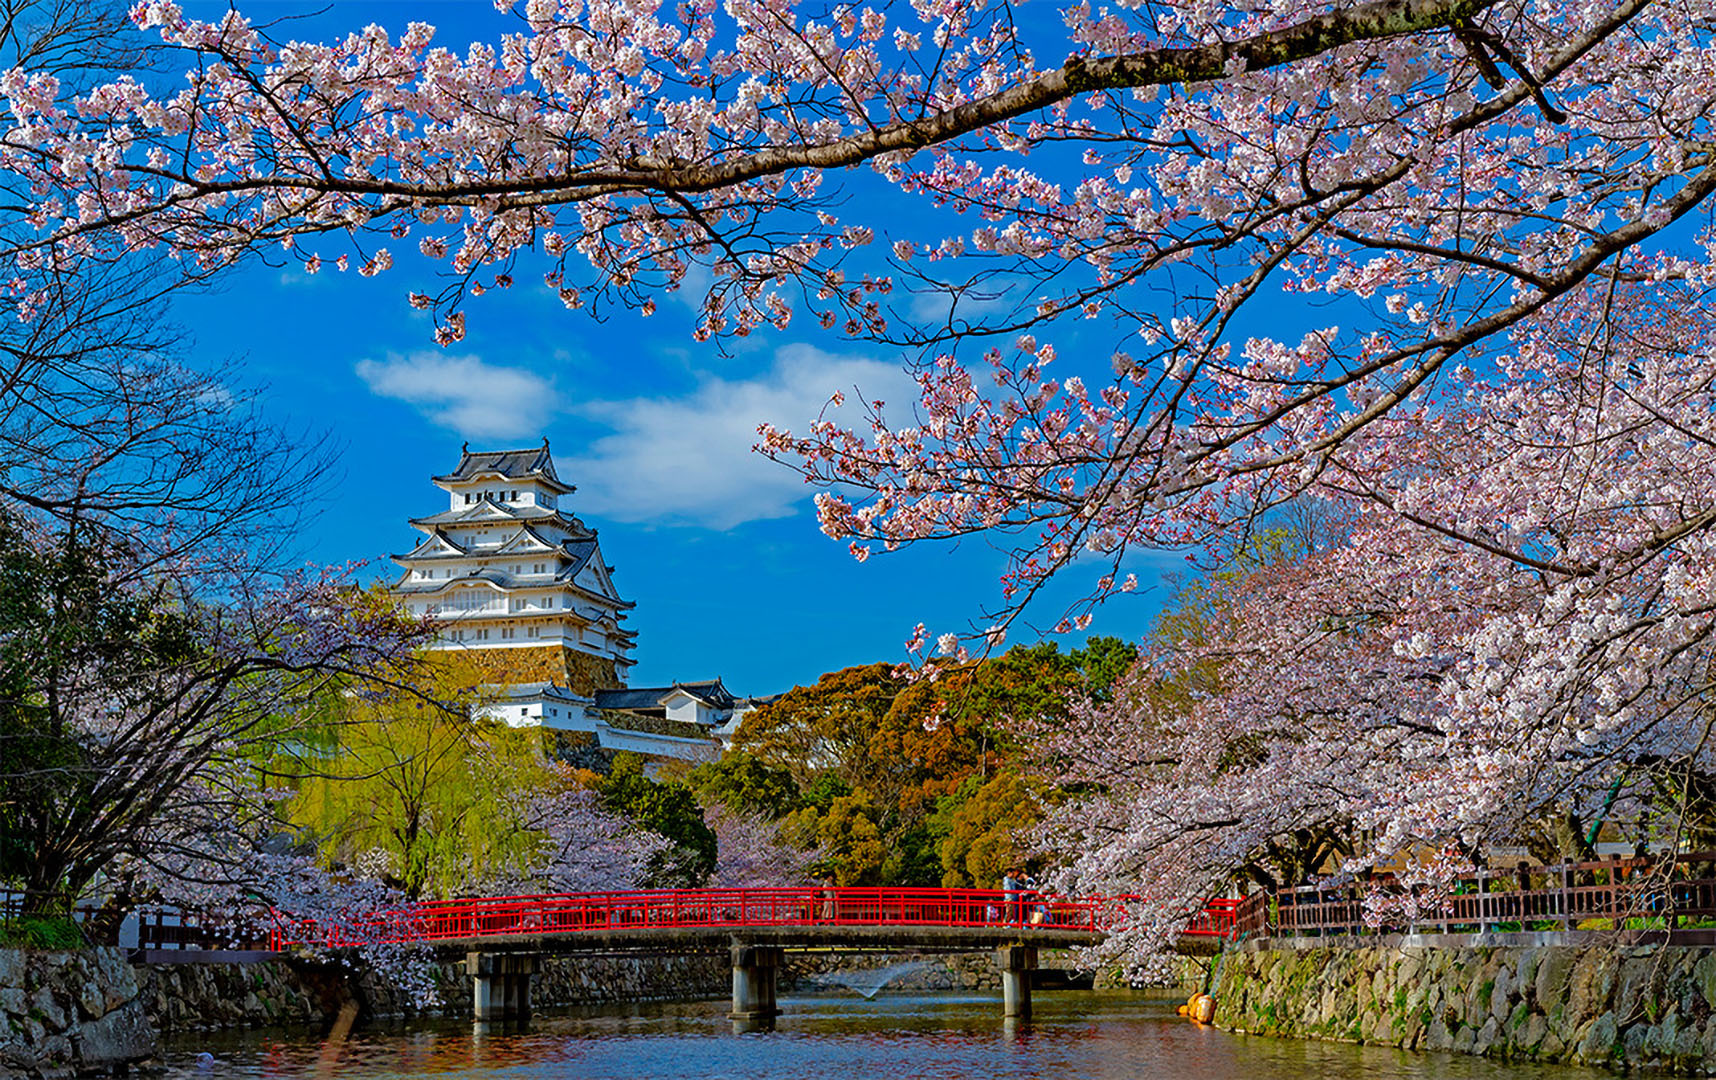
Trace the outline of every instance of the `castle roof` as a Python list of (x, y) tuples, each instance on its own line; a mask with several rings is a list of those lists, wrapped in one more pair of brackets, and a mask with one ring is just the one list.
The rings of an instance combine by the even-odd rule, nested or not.
[(595, 691), (595, 707), (620, 711), (642, 711), (663, 709), (668, 698), (677, 692), (682, 692), (718, 710), (730, 710), (738, 702), (717, 678), (712, 680), (689, 682), (677, 682), (665, 687), (600, 690)]
[(492, 686), (485, 688), (510, 700), (551, 699), (572, 704), (588, 705), (592, 702), (589, 697), (575, 694), (568, 687), (549, 681)]
[(587, 535), (559, 541), (544, 536), (528, 524), (496, 547), (480, 548), (461, 546), (437, 527), (409, 553), (390, 557), (405, 567), (420, 562), (443, 561), (469, 562), (475, 560), (516, 559), (522, 557), (538, 557), (555, 552), (563, 553), (575, 560), (574, 573), (584, 565), (595, 552), (595, 535), (593, 531)]
[(532, 504), (520, 505), (482, 501), (419, 518), (410, 519), (410, 524), (427, 532), (444, 526), (482, 524), (529, 524), (534, 525), (557, 524), (575, 535), (587, 536), (595, 534), (576, 517), (564, 515), (558, 510)]
[[(538, 574), (514, 575), (502, 567), (480, 565), (483, 560), (520, 558), (518, 553), (499, 550), (477, 552), (461, 557), (445, 556), (463, 562), (480, 562), (456, 577), (415, 581), (408, 572), (389, 590), (396, 595), (434, 595), (462, 585), (487, 584), (501, 590), (541, 588), (551, 584), (567, 586), (616, 610), (630, 610), (636, 603), (599, 593), (575, 581), (576, 576), (600, 553), (594, 534), (586, 538), (566, 540), (563, 544), (549, 547), (567, 557), (568, 563), (553, 578), (545, 581)], [(416, 563), (432, 561), (443, 556), (413, 554), (404, 556), (395, 556), (393, 560), (408, 568)], [(616, 630), (631, 637), (631, 631)]]
[(471, 452), (466, 443), (462, 448), (461, 460), (453, 473), (432, 477), (436, 483), (450, 485), (477, 481), (486, 476), (495, 476), (509, 480), (533, 480), (562, 494), (570, 494), (576, 490), (574, 486), (563, 483), (556, 474), (546, 437), (540, 447), (521, 450)]

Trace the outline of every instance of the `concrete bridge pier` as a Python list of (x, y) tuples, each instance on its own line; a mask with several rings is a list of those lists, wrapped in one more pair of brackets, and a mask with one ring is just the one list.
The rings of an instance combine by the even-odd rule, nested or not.
[(467, 971), (473, 982), (473, 1018), (478, 1021), (526, 1021), (531, 1016), (531, 979), (539, 969), (540, 956), (526, 954), (469, 952), (467, 956)]
[(779, 1013), (777, 1002), (777, 978), (783, 951), (779, 946), (758, 946), (735, 939), (731, 945), (732, 973), (732, 1011), (730, 1016), (734, 1021), (753, 1022), (771, 1019)]
[(1007, 1018), (1028, 1019), (1031, 1014), (1031, 973), (1038, 967), (1037, 947), (1020, 944), (1001, 945), (996, 951), (996, 961), (1001, 974), (1003, 994), (1003, 1015)]

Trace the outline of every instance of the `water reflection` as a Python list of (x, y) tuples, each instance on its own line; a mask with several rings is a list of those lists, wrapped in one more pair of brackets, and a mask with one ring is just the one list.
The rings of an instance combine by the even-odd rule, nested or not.
[[(164, 1050), (171, 1077), (303, 1077), (335, 1075), (352, 1080), (380, 1080), (429, 1074), (490, 1080), (628, 1080), (641, 1076), (740, 1080), (744, 1078), (993, 1080), (1173, 1078), (1177, 1080), (1296, 1080), (1324, 1076), (1342, 1080), (1592, 1080), (1606, 1074), (1577, 1069), (1499, 1064), (1457, 1055), (1421, 1054), (1344, 1045), (1242, 1037), (1196, 1026), (1174, 1016), (1172, 1004), (1122, 994), (1038, 993), (1031, 1022), (1004, 1021), (992, 997), (956, 994), (798, 997), (785, 1002), (773, 1030), (744, 1030), (726, 1017), (726, 1000), (538, 1012), (527, 1027), (450, 1020), (397, 1028), (359, 1028), (341, 1043), (325, 1039), (320, 1032), (188, 1035), (168, 1040)], [(217, 1059), (213, 1071), (196, 1069), (197, 1052), (210, 1051)]]

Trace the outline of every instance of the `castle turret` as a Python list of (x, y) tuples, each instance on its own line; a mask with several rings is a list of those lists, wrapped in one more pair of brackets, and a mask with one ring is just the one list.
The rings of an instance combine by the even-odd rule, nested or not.
[(620, 598), (599, 548), (597, 534), (563, 506), (576, 489), (557, 478), (546, 438), (541, 447), (527, 450), (473, 452), (466, 446), (455, 471), (431, 478), (448, 496), (447, 509), (409, 522), (425, 536), (411, 552), (393, 557), (405, 572), (390, 590), (411, 614), (432, 615), (442, 627), (434, 648), (468, 650), (502, 684), (545, 682), (562, 685), (578, 696), (625, 686), (635, 635), (622, 625), (633, 604)]

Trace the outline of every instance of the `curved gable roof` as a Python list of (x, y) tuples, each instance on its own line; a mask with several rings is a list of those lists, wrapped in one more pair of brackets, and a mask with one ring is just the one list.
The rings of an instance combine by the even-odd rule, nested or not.
[(546, 437), (540, 447), (523, 450), (487, 451), (471, 452), (466, 443), (463, 447), (459, 464), (452, 473), (432, 477), (438, 483), (458, 483), (471, 481), (490, 475), (512, 480), (534, 480), (563, 494), (570, 494), (576, 490), (574, 486), (566, 484), (559, 479), (555, 471)]

